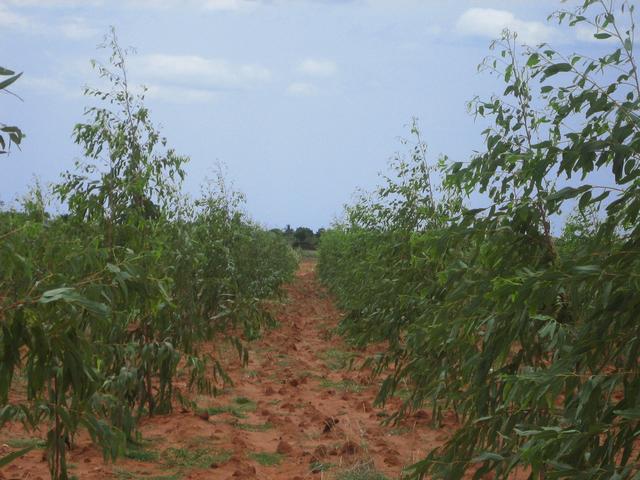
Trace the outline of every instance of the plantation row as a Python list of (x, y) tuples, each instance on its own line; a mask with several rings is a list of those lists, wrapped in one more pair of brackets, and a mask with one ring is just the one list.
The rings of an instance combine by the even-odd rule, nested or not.
[[(611, 50), (595, 58), (574, 54), (566, 57), (548, 46), (520, 49), (516, 37), (508, 32), (493, 46), (495, 54), (481, 65), (505, 81), (504, 94), (471, 103), (476, 116), (490, 125), (484, 133), (486, 148), (467, 162), (440, 161), (436, 167), (427, 166), (425, 146), (415, 126), (412, 131), (416, 138), (407, 157), (398, 156), (381, 186), (346, 208), (344, 220), (321, 237), (318, 271), (348, 314), (339, 328), (355, 345), (381, 344), (385, 352), (371, 358), (371, 365), (385, 378), (378, 396), (381, 403), (403, 388), (411, 392), (399, 414), (430, 405), (436, 423), (444, 411), (455, 410), (463, 425), (446, 444), (409, 469), (410, 478), (459, 479), (470, 473), (476, 478), (554, 478), (611, 479), (640, 478), (640, 378), (639, 373), (640, 335), (640, 82), (634, 51), (633, 2), (586, 1), (578, 10), (557, 12), (552, 18), (570, 26), (592, 28), (599, 48)], [(593, 171), (609, 179), (606, 184), (592, 184)]]
[[(11, 421), (22, 421), (28, 428), (43, 427), (47, 432), (47, 454), (52, 479), (68, 479), (66, 453), (79, 429), (86, 429), (104, 451), (105, 458), (115, 458), (129, 441), (136, 441), (136, 424), (142, 416), (170, 411), (175, 401), (187, 402), (186, 391), (174, 387), (177, 374), (187, 379), (188, 388), (214, 394), (218, 381), (227, 379), (216, 357), (199, 349), (204, 340), (232, 341), (245, 362), (247, 353), (239, 337), (251, 339), (272, 319), (261, 301), (277, 294), (280, 285), (291, 277), (298, 261), (282, 236), (265, 231), (245, 218), (240, 209), (241, 196), (227, 190), (222, 178), (205, 186), (201, 198), (193, 201), (179, 194), (185, 160), (168, 147), (150, 120), (141, 95), (132, 95), (126, 74), (125, 55), (112, 31), (107, 46), (112, 54), (107, 65), (95, 65), (108, 90), (87, 89), (86, 94), (96, 102), (86, 112), (86, 122), (74, 127), (75, 142), (84, 149), (84, 159), (53, 188), (53, 196), (65, 214), (52, 216), (46, 208), (45, 196), (37, 187), (20, 208), (0, 211), (0, 427)], [(21, 131), (9, 126), (2, 146), (21, 140)], [(25, 449), (0, 459), (0, 467), (30, 450)], [(13, 75), (4, 68), (0, 74)]]

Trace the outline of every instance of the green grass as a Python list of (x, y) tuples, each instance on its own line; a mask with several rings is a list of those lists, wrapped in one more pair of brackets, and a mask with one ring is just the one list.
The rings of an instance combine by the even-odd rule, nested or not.
[(114, 468), (113, 472), (117, 480), (178, 480), (182, 478), (182, 473), (178, 472), (172, 474), (164, 475), (154, 475), (150, 476), (140, 475), (135, 474), (127, 470), (119, 468)]
[(333, 467), (333, 464), (326, 462), (312, 462), (310, 466), (311, 470), (312, 473), (316, 473), (325, 472), (329, 470)]
[(125, 451), (124, 456), (129, 459), (146, 462), (156, 462), (159, 458), (159, 453), (156, 451), (149, 450), (140, 445), (129, 445)]
[(345, 380), (337, 382), (332, 381), (328, 379), (321, 379), (320, 386), (324, 388), (352, 392), (359, 392), (365, 389), (364, 387), (357, 383), (351, 380)]
[(413, 430), (410, 427), (406, 426), (397, 426), (388, 431), (390, 435), (404, 435), (409, 433)]
[(239, 429), (244, 431), (257, 432), (264, 432), (269, 430), (273, 428), (273, 425), (267, 422), (263, 424), (247, 424), (239, 423), (234, 426)]
[(228, 461), (231, 457), (231, 452), (223, 450), (217, 451), (213, 451), (206, 449), (196, 449), (192, 450), (181, 448), (169, 448), (162, 453), (162, 463), (171, 468), (208, 468), (213, 464), (222, 464)]
[(342, 350), (338, 349), (330, 349), (325, 351), (321, 353), (321, 358), (326, 364), (328, 368), (335, 371), (342, 370), (349, 368), (356, 357), (355, 353)]
[(388, 477), (377, 471), (372, 463), (363, 463), (342, 471), (333, 476), (334, 480), (389, 480)]
[(278, 354), (278, 360), (276, 361), (276, 365), (282, 367), (287, 367), (292, 365), (293, 363), (292, 359), (287, 355), (285, 354)]
[(247, 417), (247, 413), (254, 412), (257, 408), (257, 404), (251, 400), (245, 397), (236, 397), (231, 404), (222, 406), (210, 407), (198, 409), (199, 413), (205, 412), (212, 416), (224, 413), (228, 413), (238, 418), (243, 419)]
[(274, 466), (279, 465), (282, 461), (283, 455), (277, 453), (259, 452), (253, 452), (249, 454), (249, 458), (255, 461), (264, 466)]

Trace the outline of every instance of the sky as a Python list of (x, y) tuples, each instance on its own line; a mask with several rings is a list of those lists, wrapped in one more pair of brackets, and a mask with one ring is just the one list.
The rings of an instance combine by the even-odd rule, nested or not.
[(131, 82), (148, 86), (147, 102), (152, 118), (177, 152), (190, 157), (184, 189), (197, 196), (204, 178), (215, 176), (216, 164), (225, 165), (227, 179), (246, 196), (246, 210), (254, 220), (268, 227), (307, 226), (315, 229), (328, 226), (340, 213), (357, 188), (372, 188), (394, 152), (403, 150), (399, 138), (408, 137), (411, 118), (417, 118), (432, 161), (444, 153), (454, 161), (465, 161), (482, 146), (481, 125), (467, 112), (466, 103), (477, 95), (486, 98), (503, 87), (497, 78), (476, 72), (478, 63), (489, 53), (488, 44), (506, 27), (519, 32), (519, 39), (530, 44), (549, 42), (568, 51), (588, 51), (594, 47), (589, 32), (564, 30), (546, 21), (548, 15), (563, 4), (555, 0), (0, 0), (0, 41), (3, 46), (2, 66), (25, 74), (11, 89), (22, 98), (0, 94), (0, 121), (21, 127), (27, 136), (21, 148), (0, 159), (0, 200), (7, 202), (26, 193), (37, 177), (44, 184), (57, 181), (63, 171), (71, 169), (82, 153), (71, 137), (73, 126), (83, 120), (83, 86), (97, 84), (97, 75), (90, 67), (90, 58), (105, 59), (105, 52), (96, 48), (111, 25), (115, 27), (122, 46), (134, 46), (138, 52), (128, 60)]

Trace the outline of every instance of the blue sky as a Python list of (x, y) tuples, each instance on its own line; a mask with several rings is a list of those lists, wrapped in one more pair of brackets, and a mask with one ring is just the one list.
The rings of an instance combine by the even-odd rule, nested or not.
[(6, 202), (26, 192), (36, 176), (46, 183), (56, 181), (63, 170), (70, 169), (80, 152), (71, 139), (72, 126), (83, 118), (82, 86), (97, 83), (88, 61), (105, 54), (95, 49), (110, 25), (115, 26), (122, 44), (135, 46), (139, 53), (129, 61), (132, 81), (149, 86), (148, 102), (153, 118), (178, 152), (191, 157), (185, 189), (196, 194), (205, 176), (212, 176), (217, 161), (224, 163), (235, 187), (246, 194), (248, 214), (265, 226), (306, 225), (316, 228), (328, 225), (350, 199), (356, 187), (371, 187), (395, 151), (402, 149), (397, 138), (408, 135), (408, 123), (417, 116), (432, 159), (446, 153), (453, 160), (465, 160), (482, 145), (481, 126), (466, 112), (466, 102), (476, 95), (487, 96), (503, 87), (494, 77), (476, 73), (476, 66), (488, 52), (487, 45), (505, 26), (519, 31), (521, 40), (531, 43), (549, 41), (570, 51), (594, 48), (587, 32), (562, 30), (546, 22), (547, 15), (562, 5), (556, 0), (77, 0), (0, 0), (0, 40), (3, 46), (2, 66), (25, 73), (12, 90), (25, 101), (6, 95), (0, 96), (1, 121), (21, 126), (27, 135), (22, 148), (1, 159), (0, 198)]

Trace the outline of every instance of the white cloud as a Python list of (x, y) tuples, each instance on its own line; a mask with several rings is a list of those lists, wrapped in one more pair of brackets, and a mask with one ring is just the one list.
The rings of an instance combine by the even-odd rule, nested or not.
[(211, 11), (250, 11), (254, 9), (264, 2), (261, 0), (107, 0), (3, 0), (19, 8), (25, 7), (60, 8), (71, 8), (93, 6), (104, 6), (137, 7), (156, 9), (160, 9), (193, 7)]
[(53, 27), (67, 38), (74, 39), (81, 39), (95, 37), (101, 34), (99, 30), (89, 25), (85, 19), (81, 17), (74, 17), (64, 21), (56, 27)]
[(67, 7), (90, 6), (100, 5), (104, 2), (100, 0), (8, 0), (8, 2), (18, 7), (43, 7), (48, 8)]
[(294, 96), (316, 96), (319, 92), (318, 88), (314, 85), (309, 83), (301, 82), (294, 82), (289, 85), (287, 89), (287, 93)]
[(508, 11), (488, 8), (471, 8), (464, 12), (459, 18), (457, 22), (456, 28), (459, 33), (466, 35), (473, 35), (491, 38), (498, 38), (505, 28), (518, 33), (518, 39), (526, 43), (535, 44), (551, 41), (556, 35), (556, 31), (551, 27), (541, 22), (533, 21), (527, 21), (519, 19), (512, 13)]
[(178, 8), (198, 8), (204, 10), (217, 12), (221, 11), (240, 12), (252, 11), (262, 3), (261, 0), (120, 0), (120, 4), (126, 6), (161, 9)]
[(242, 88), (269, 81), (272, 73), (266, 68), (259, 65), (247, 64), (233, 64), (223, 59), (210, 59), (195, 55), (183, 55), (154, 54), (134, 57), (130, 59), (133, 73), (152, 83), (160, 81), (200, 88)]
[(29, 16), (9, 10), (6, 6), (0, 4), (0, 27), (2, 27), (31, 34), (42, 35), (60, 35), (72, 39), (81, 39), (93, 37), (99, 34), (98, 30), (90, 26), (86, 20), (82, 17), (63, 18), (57, 23), (43, 23), (33, 16)]
[(604, 42), (615, 43), (617, 40), (613, 37), (604, 40), (595, 38), (593, 34), (600, 33), (597, 29), (590, 25), (581, 24), (575, 27), (576, 37), (579, 41), (586, 42)]
[(181, 104), (188, 103), (209, 103), (216, 100), (218, 97), (217, 93), (209, 90), (161, 85), (156, 85), (152, 84), (147, 86), (146, 97), (159, 100), (169, 103), (177, 103)]
[(23, 15), (12, 12), (7, 7), (0, 4), (0, 26), (8, 28), (18, 29), (22, 30), (30, 28), (32, 24), (32, 20), (28, 17)]
[(329, 77), (335, 75), (337, 72), (337, 67), (336, 63), (330, 60), (322, 59), (315, 59), (309, 58), (302, 61), (299, 65), (297, 71), (306, 75), (320, 77)]
[(258, 2), (249, 0), (205, 0), (203, 3), (203, 7), (208, 10), (219, 11), (245, 11), (252, 10), (258, 6)]
[(75, 89), (70, 84), (70, 82), (66, 82), (60, 78), (54, 77), (46, 77), (30, 75), (26, 73), (21, 78), (18, 85), (19, 89), (23, 89), (30, 90), (38, 94), (50, 96), (59, 96), (69, 98), (79, 98), (82, 93), (82, 89), (79, 84)]

